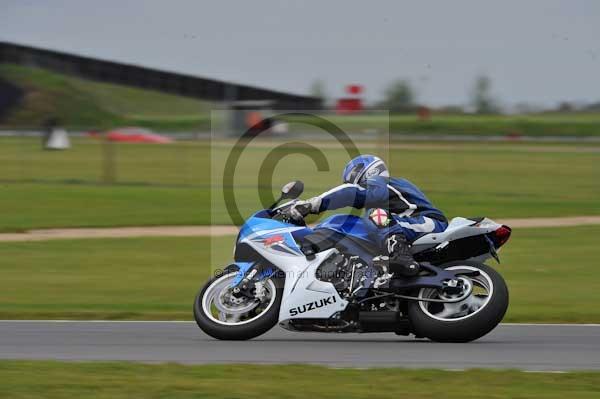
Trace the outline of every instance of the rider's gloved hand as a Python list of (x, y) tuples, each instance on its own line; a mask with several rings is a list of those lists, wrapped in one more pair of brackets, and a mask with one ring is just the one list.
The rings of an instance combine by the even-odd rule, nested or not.
[(298, 201), (291, 207), (290, 212), (292, 219), (297, 220), (303, 220), (303, 218), (309, 214), (318, 214), (320, 209), (321, 203), (321, 197), (314, 197), (307, 200)]

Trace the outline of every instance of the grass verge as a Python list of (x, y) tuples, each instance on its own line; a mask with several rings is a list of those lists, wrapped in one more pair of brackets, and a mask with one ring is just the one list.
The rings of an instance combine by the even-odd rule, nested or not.
[[(326, 117), (332, 122), (344, 127), (345, 131), (358, 131), (377, 128), (388, 130), (392, 133), (400, 133), (405, 135), (418, 134), (435, 135), (439, 134), (446, 135), (522, 136), (600, 136), (600, 113), (551, 113), (516, 115), (503, 115), (439, 114), (433, 113), (429, 120), (420, 120), (415, 114), (392, 114), (388, 116), (386, 112), (381, 114), (341, 116), (337, 115)], [(323, 123), (311, 117), (298, 117), (287, 118), (292, 122), (303, 122), (319, 126)]]
[[(222, 196), (222, 173), (229, 149), (216, 143), (213, 149), (208, 143), (178, 143), (166, 146), (140, 145), (114, 145), (114, 160), (109, 168), (116, 176), (114, 185), (102, 183), (106, 160), (103, 144), (89, 138), (73, 140), (73, 148), (68, 151), (42, 151), (37, 140), (26, 138), (0, 138), (0, 232), (49, 227), (78, 227), (177, 224), (231, 224)], [(387, 158), (393, 175), (406, 177), (418, 185), (436, 205), (450, 216), (529, 217), (588, 215), (600, 214), (600, 167), (600, 152), (582, 152), (580, 147), (562, 146), (545, 146), (538, 151), (529, 146), (490, 144), (486, 145), (416, 146), (410, 149), (394, 149)], [(272, 147), (248, 147), (235, 171), (234, 194), (242, 213), (246, 215), (262, 206), (259, 193), (273, 195), (281, 185), (293, 179), (306, 181), (306, 197), (319, 194), (340, 183), (340, 171), (349, 158), (341, 148), (322, 148), (329, 166), (322, 172), (303, 154), (285, 155), (275, 167), (272, 186), (267, 182), (259, 187), (259, 171)], [(374, 148), (368, 148), (363, 151), (370, 154)]]
[[(0, 243), (1, 274), (0, 283), (0, 319), (141, 319), (192, 320), (191, 305), (197, 291), (211, 273), (211, 267), (221, 268), (230, 261), (233, 237), (207, 238), (151, 238), (70, 240), (41, 242)], [(600, 226), (586, 226), (573, 228), (529, 229), (516, 230), (501, 254), (502, 265), (494, 265), (507, 280), (511, 296), (511, 302), (505, 321), (517, 322), (600, 323), (600, 309), (592, 304), (600, 303), (600, 272), (596, 261), (600, 256), (600, 248), (597, 244)]]
[(336, 369), (303, 365), (228, 365), (188, 366), (173, 364), (150, 365), (119, 362), (74, 363), (43, 361), (0, 361), (0, 397), (19, 399), (36, 398), (141, 398), (263, 398), (267, 397), (292, 398), (318, 397), (325, 398), (387, 398), (391, 397), (430, 398), (554, 398), (594, 398), (600, 396), (600, 372), (575, 372), (563, 374), (532, 373), (510, 370), (472, 370), (456, 372), (435, 370), (379, 369), (356, 370), (350, 369)]

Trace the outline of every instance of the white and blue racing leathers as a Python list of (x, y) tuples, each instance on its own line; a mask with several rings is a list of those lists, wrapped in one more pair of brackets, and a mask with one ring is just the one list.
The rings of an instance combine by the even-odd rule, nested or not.
[(347, 207), (353, 207), (358, 209), (381, 208), (390, 212), (392, 220), (389, 226), (379, 229), (380, 239), (380, 245), (390, 236), (394, 234), (403, 234), (410, 243), (425, 233), (438, 232), (444, 231), (447, 226), (447, 220), (443, 213), (432, 204), (418, 187), (406, 179), (391, 178), (379, 176), (375, 176), (368, 179), (366, 183), (366, 188), (355, 184), (344, 184), (334, 188), (320, 195), (321, 202), (319, 212)]

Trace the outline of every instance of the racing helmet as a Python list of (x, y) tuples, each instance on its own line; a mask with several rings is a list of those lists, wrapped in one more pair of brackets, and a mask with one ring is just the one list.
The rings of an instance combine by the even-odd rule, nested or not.
[(383, 160), (376, 156), (372, 155), (360, 155), (351, 160), (345, 167), (343, 172), (342, 177), (344, 183), (357, 184), (365, 187), (368, 178), (375, 176), (380, 176), (389, 177), (388, 169)]

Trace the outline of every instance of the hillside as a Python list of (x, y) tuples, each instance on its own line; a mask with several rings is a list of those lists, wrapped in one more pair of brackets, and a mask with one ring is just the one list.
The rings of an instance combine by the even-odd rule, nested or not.
[(25, 93), (20, 105), (9, 110), (0, 122), (0, 128), (38, 128), (48, 117), (56, 117), (66, 126), (73, 129), (104, 129), (112, 127), (128, 125), (142, 126), (156, 129), (177, 130), (186, 130), (209, 129), (209, 120), (211, 103), (199, 100), (148, 90), (86, 80), (52, 72), (43, 69), (6, 64), (0, 64), (0, 78), (22, 89)]

